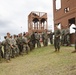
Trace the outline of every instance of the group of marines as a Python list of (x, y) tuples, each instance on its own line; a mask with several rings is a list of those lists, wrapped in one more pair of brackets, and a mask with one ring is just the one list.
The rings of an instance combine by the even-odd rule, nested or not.
[[(60, 51), (60, 45), (66, 46), (65, 45), (67, 46), (70, 45), (69, 30), (67, 29), (61, 31), (61, 30), (56, 27), (55, 26), (56, 30), (55, 29), (54, 33), (51, 31), (49, 35), (48, 36), (47, 30), (46, 30), (40, 34), (37, 32), (32, 32), (30, 35), (27, 31), (26, 33), (24, 32), (23, 34), (21, 33), (17, 35), (13, 35), (13, 36), (8, 32), (6, 36), (4, 36), (4, 39), (6, 39), (1, 42), (0, 43), (0, 61), (2, 57), (3, 58), (8, 62), (12, 59), (11, 58), (17, 57), (17, 56), (21, 55), (28, 54), (29, 51), (31, 51), (36, 48), (37, 45), (37, 48), (40, 48), (42, 45), (43, 42), (43, 46), (48, 46), (48, 37), (50, 40), (50, 44), (54, 44), (55, 52)], [(54, 34), (54, 39), (53, 41), (53, 36)], [(42, 44), (41, 42), (42, 40)]]
[[(3, 58), (7, 61), (5, 62), (10, 62), (11, 58), (14, 58), (20, 55), (28, 54), (29, 51), (31, 51), (36, 48), (36, 45), (39, 49), (41, 46), (40, 37), (41, 37), (39, 33), (37, 32), (32, 32), (30, 35), (27, 31), (26, 33), (24, 32), (23, 34), (21, 33), (17, 35), (12, 35), (8, 32), (6, 36), (4, 36), (4, 40), (1, 42), (0, 43), (0, 61), (2, 57)], [(44, 39), (43, 44), (45, 46), (47, 46), (48, 42), (48, 37), (46, 33), (45, 32), (41, 35), (43, 35), (43, 41)]]

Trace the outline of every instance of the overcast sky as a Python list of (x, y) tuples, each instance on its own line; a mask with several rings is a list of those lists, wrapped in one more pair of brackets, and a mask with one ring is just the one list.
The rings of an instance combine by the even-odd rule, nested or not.
[(53, 26), (52, 27), (53, 23), (53, 6), (51, 5), (53, 5), (52, 1), (54, 0), (0, 0), (0, 36), (2, 36), (6, 35), (7, 32), (10, 32), (12, 34), (17, 34), (21, 32), (26, 32), (29, 30), (27, 29), (28, 27), (27, 23), (28, 25), (28, 15), (31, 14), (29, 13), (33, 11), (46, 12), (48, 17), (48, 27), (50, 30)]

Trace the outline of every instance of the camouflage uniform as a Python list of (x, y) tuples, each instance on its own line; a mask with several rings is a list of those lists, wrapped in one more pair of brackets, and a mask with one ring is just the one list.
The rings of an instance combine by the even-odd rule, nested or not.
[(55, 51), (59, 51), (60, 49), (60, 38), (61, 32), (58, 28), (56, 31), (55, 29), (54, 36), (54, 43)]
[(19, 49), (17, 43), (17, 37), (18, 36), (14, 35), (14, 40), (13, 38), (14, 43), (13, 44), (15, 48), (15, 55), (18, 56), (19, 54)]
[(37, 47), (41, 47), (40, 40), (40, 35), (37, 33), (35, 33), (35, 40), (36, 38)]
[(5, 45), (6, 49), (5, 47), (6, 53), (6, 60), (10, 60), (11, 54), (11, 48), (10, 44), (11, 46), (10, 40), (11, 39), (7, 37), (6, 40), (6, 47)]
[(28, 35), (26, 36), (28, 41), (28, 45), (30, 49), (31, 52), (33, 49), (33, 45), (31, 35)]
[[(15, 47), (11, 47), (10, 52), (11, 57), (15, 57), (15, 53), (14, 48)], [(10, 40), (10, 44), (13, 46), (13, 40), (11, 35)]]
[(4, 36), (4, 39), (1, 44), (2, 44), (4, 52), (4, 58), (6, 58), (6, 37), (8, 36)]
[(35, 33), (33, 32), (31, 36), (31, 40), (33, 45), (33, 50), (35, 47), (36, 40), (35, 37)]
[(1, 54), (2, 46), (0, 41), (0, 62), (1, 60), (2, 56), (1, 58)]
[(44, 46), (44, 31), (42, 34), (42, 40)]
[(76, 51), (76, 29), (75, 31), (75, 53)]
[(18, 56), (19, 54), (19, 49), (16, 43), (16, 41), (15, 37), (13, 38), (11, 38), (11, 45), (14, 47), (10, 49), (12, 50), (12, 57)]
[(75, 53), (76, 51), (76, 39), (75, 41)]
[(17, 43), (19, 50), (19, 54), (22, 54), (23, 50), (23, 47), (22, 36), (20, 33), (17, 39)]
[(53, 35), (52, 30), (49, 35), (50, 40), (50, 44), (53, 44)]
[(64, 40), (66, 46), (70, 45), (70, 32), (68, 27), (66, 30), (65, 28)]
[(23, 53), (27, 52), (25, 53), (28, 54), (28, 42), (25, 34), (23, 38), (22, 37), (23, 41)]
[(65, 30), (64, 28), (61, 32), (61, 45), (64, 46), (64, 40)]
[(48, 44), (48, 37), (47, 32), (44, 32), (43, 36), (44, 40), (43, 39), (44, 46), (47, 46)]
[(76, 27), (72, 29), (75, 29), (75, 50), (71, 53), (76, 53)]

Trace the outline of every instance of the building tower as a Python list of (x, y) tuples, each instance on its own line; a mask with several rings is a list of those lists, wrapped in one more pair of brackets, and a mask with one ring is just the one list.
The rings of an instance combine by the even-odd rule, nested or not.
[(33, 30), (33, 32), (37, 32), (41, 33), (42, 32), (46, 29), (47, 29), (48, 24), (47, 23), (47, 13), (43, 12), (31, 12), (28, 16), (28, 31), (30, 34)]

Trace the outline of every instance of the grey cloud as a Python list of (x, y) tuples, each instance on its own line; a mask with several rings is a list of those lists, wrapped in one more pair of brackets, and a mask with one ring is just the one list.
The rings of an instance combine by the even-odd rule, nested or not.
[(3, 27), (4, 28), (10, 24), (12, 22), (5, 20), (0, 20), (0, 28)]

